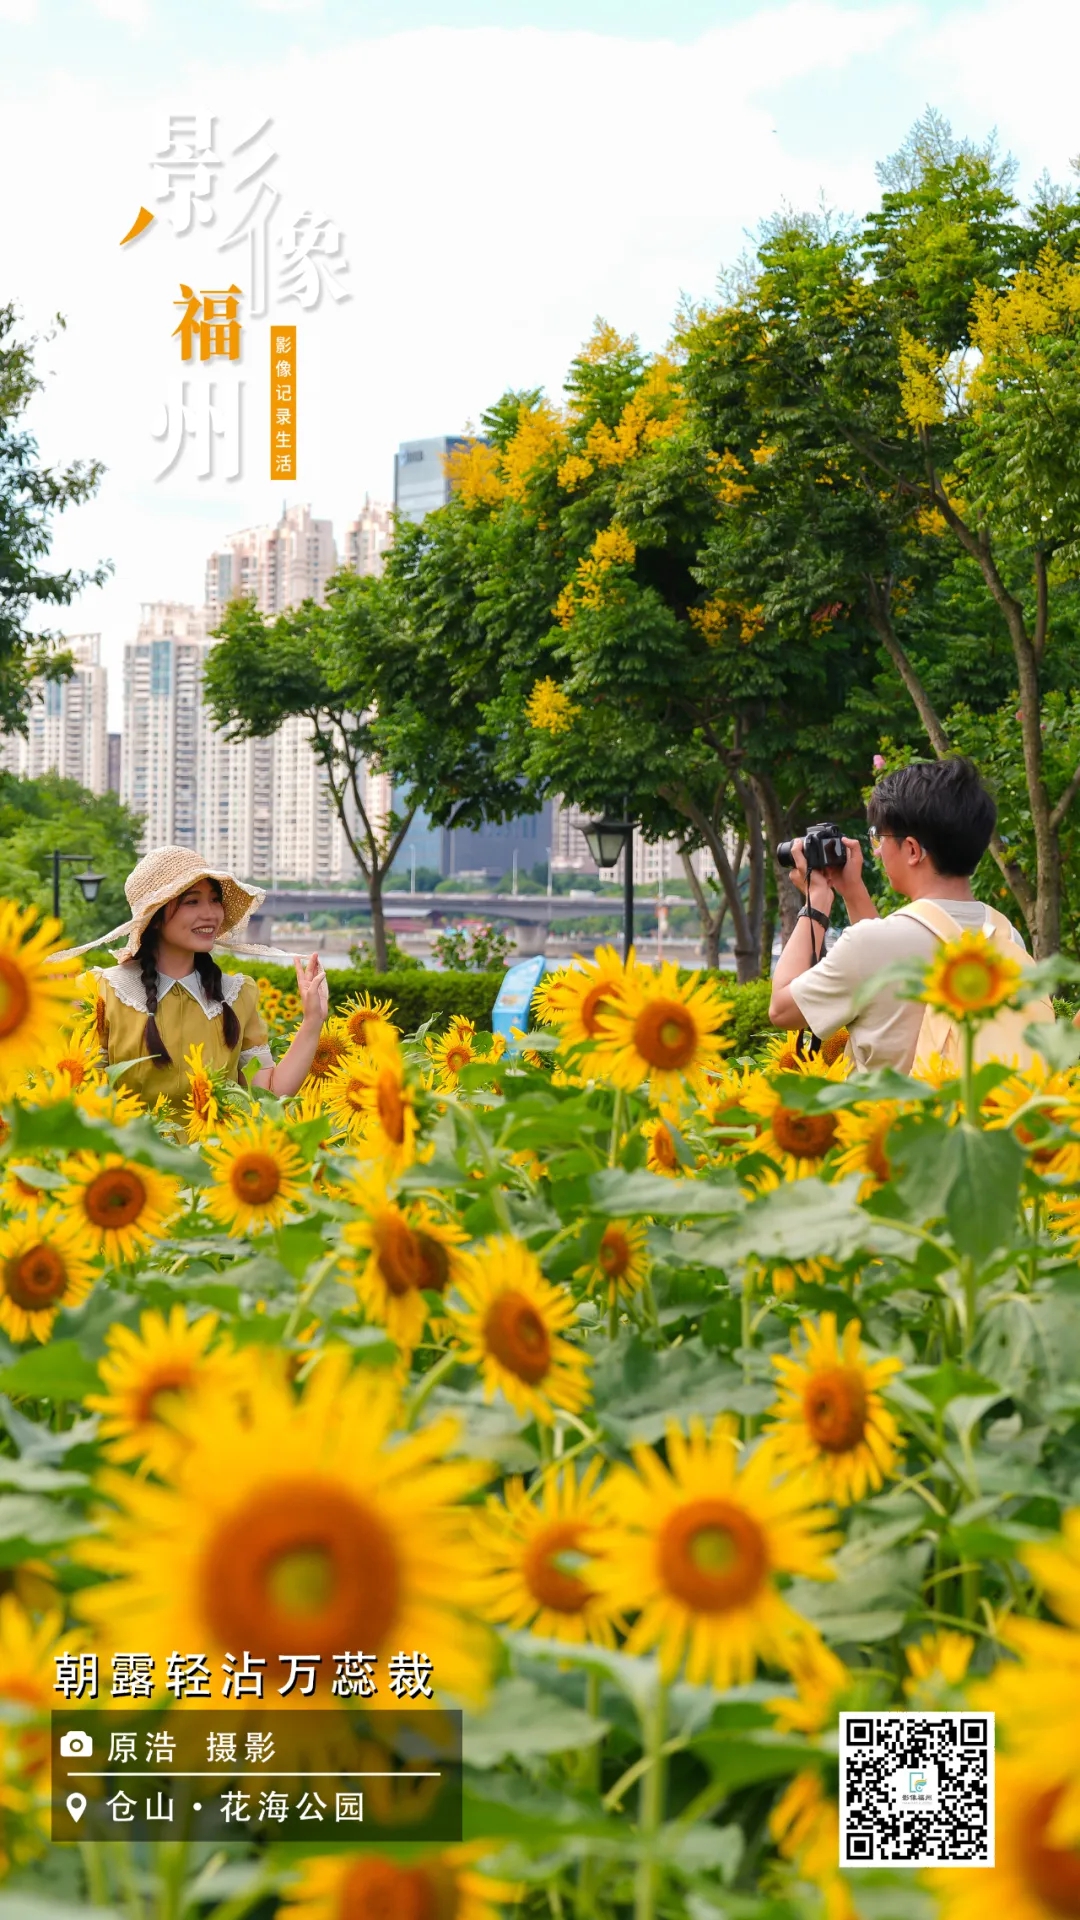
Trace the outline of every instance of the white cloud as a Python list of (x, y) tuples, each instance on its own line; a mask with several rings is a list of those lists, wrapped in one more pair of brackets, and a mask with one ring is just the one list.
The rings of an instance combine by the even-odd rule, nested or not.
[(0, 20), (20, 24), (30, 24), (37, 18), (37, 0), (0, 0)]
[(150, 15), (150, 7), (147, 0), (94, 0), (95, 9), (107, 20), (127, 26), (137, 32), (143, 31), (149, 23)]

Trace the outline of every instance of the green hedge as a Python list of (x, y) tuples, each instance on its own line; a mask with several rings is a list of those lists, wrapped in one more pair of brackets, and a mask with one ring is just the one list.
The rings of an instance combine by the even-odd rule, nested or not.
[[(437, 971), (419, 968), (381, 974), (373, 970), (327, 968), (331, 1012), (336, 1012), (355, 994), (364, 992), (392, 1002), (396, 1023), (408, 1034), (431, 1018), (441, 1028), (453, 1013), (463, 1014), (473, 1021), (478, 1030), (490, 1031), (492, 1007), (503, 978), (503, 972)], [(229, 971), (242, 971), (258, 978), (265, 978), (283, 990), (296, 992), (295, 972), (287, 967), (237, 959), (226, 962)]]
[[(503, 976), (501, 972), (484, 973), (419, 969), (379, 974), (373, 970), (327, 968), (331, 1009), (336, 1012), (353, 994), (364, 991), (393, 1002), (396, 1022), (407, 1033), (431, 1018), (441, 1027), (453, 1013), (465, 1013), (481, 1031), (490, 1031), (492, 1010)], [(725, 1033), (731, 1036), (733, 1054), (747, 1053), (761, 1036), (772, 1031), (767, 1018), (771, 983), (760, 979), (739, 987), (733, 974), (724, 972), (713, 976), (734, 1005)], [(295, 974), (286, 967), (235, 960), (228, 963), (230, 968), (268, 979), (285, 991), (295, 990)], [(683, 978), (690, 978), (689, 970), (683, 970)]]

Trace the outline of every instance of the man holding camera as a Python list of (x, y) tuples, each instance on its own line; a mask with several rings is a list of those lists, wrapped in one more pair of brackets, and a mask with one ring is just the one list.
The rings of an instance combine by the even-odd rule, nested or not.
[[(823, 1040), (846, 1026), (851, 1054), (857, 1068), (894, 1067), (906, 1073), (913, 1063), (925, 1008), (920, 1003), (905, 1001), (886, 984), (856, 1011), (856, 997), (865, 983), (897, 961), (931, 961), (939, 942), (932, 929), (902, 909), (882, 920), (864, 882), (862, 846), (828, 827), (815, 829), (777, 851), (782, 860), (789, 845), (793, 880), (807, 900), (775, 968), (770, 1012), (774, 1027), (808, 1028)], [(943, 909), (962, 932), (982, 929), (988, 911), (973, 895), (969, 879), (987, 848), (996, 822), (996, 806), (971, 762), (958, 756), (934, 763), (916, 763), (885, 776), (873, 789), (867, 809), (871, 845), (893, 890), (912, 902), (925, 901)], [(822, 950), (835, 896), (844, 900), (850, 923), (827, 953)]]

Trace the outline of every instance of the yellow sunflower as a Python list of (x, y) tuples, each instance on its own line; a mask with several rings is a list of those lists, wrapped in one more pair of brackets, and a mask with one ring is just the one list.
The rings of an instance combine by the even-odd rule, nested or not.
[(165, 1230), (180, 1206), (180, 1182), (144, 1164), (130, 1161), (117, 1152), (99, 1156), (82, 1151), (64, 1163), (63, 1170), (70, 1184), (57, 1193), (57, 1202), (68, 1209), (80, 1227), (79, 1249), (115, 1264), (130, 1261), (163, 1237)]
[(353, 1148), (363, 1157), (381, 1160), (389, 1174), (398, 1174), (414, 1161), (417, 1126), (413, 1093), (407, 1081), (401, 1050), (395, 1042), (372, 1050), (352, 1049), (327, 1082), (326, 1107), (340, 1131), (347, 1135)]
[(112, 1086), (103, 1081), (84, 1081), (74, 1092), (75, 1102), (93, 1117), (121, 1127), (138, 1118), (145, 1112), (144, 1104), (129, 1088)]
[(515, 1630), (528, 1628), (541, 1637), (613, 1647), (626, 1624), (618, 1610), (588, 1577), (592, 1560), (602, 1555), (605, 1520), (598, 1480), (604, 1463), (595, 1456), (578, 1479), (575, 1463), (550, 1469), (526, 1491), (521, 1478), (508, 1478), (501, 1497), (491, 1496), (474, 1516), (472, 1529), (475, 1548), (476, 1604), (485, 1618)]
[(59, 1703), (55, 1688), (57, 1655), (80, 1652), (86, 1645), (86, 1634), (65, 1628), (62, 1611), (56, 1607), (56, 1593), (52, 1593), (52, 1610), (35, 1622), (13, 1592), (0, 1597), (0, 1701), (7, 1710), (5, 1718), (17, 1723), (22, 1709), (29, 1723), (7, 1729), (13, 1742), (19, 1776), (33, 1789), (39, 1802), (39, 1816), (48, 1830), (51, 1771), (51, 1741), (46, 1714)]
[(321, 1030), (307, 1078), (308, 1082), (321, 1083), (327, 1080), (350, 1051), (354, 1044), (343, 1020), (331, 1018), (326, 1021)]
[(350, 1356), (332, 1348), (308, 1376), (299, 1397), (278, 1368), (251, 1370), (242, 1408), (224, 1397), (196, 1398), (178, 1406), (173, 1417), (189, 1443), (164, 1484), (109, 1468), (99, 1478), (98, 1532), (75, 1549), (80, 1560), (109, 1578), (80, 1592), (74, 1605), (104, 1647), (135, 1645), (157, 1657), (161, 1673), (173, 1649), (198, 1647), (216, 1669), (227, 1653), (264, 1658), (271, 1698), (283, 1651), (298, 1648), (321, 1659), (319, 1693), (327, 1698), (336, 1654), (356, 1648), (376, 1657), (376, 1682), (385, 1695), (389, 1656), (419, 1648), (432, 1662), (432, 1685), (452, 1699), (481, 1703), (490, 1676), (491, 1636), (462, 1598), (472, 1564), (461, 1500), (488, 1479), (485, 1464), (451, 1457), (460, 1433), (454, 1418), (442, 1417), (403, 1437), (398, 1428), (399, 1396), (393, 1382), (362, 1368), (350, 1373)]
[(581, 1347), (561, 1337), (575, 1319), (575, 1302), (567, 1289), (546, 1281), (532, 1252), (507, 1236), (485, 1241), (477, 1251), (462, 1256), (464, 1271), (456, 1290), (467, 1306), (450, 1310), (451, 1325), (462, 1346), (462, 1360), (481, 1368), (487, 1400), (499, 1389), (518, 1412), (534, 1414), (538, 1420), (551, 1423), (556, 1407), (577, 1413), (590, 1398), (589, 1357)]
[(836, 1315), (825, 1312), (817, 1325), (808, 1319), (792, 1331), (792, 1354), (773, 1356), (772, 1364), (779, 1377), (779, 1394), (770, 1411), (773, 1417), (765, 1432), (761, 1449), (774, 1469), (784, 1474), (806, 1474), (817, 1496), (845, 1505), (880, 1487), (893, 1470), (898, 1440), (896, 1423), (881, 1399), (879, 1389), (902, 1370), (902, 1361), (890, 1355), (871, 1361), (862, 1352), (859, 1321), (851, 1319), (838, 1339)]
[(920, 1000), (957, 1020), (981, 1022), (1012, 999), (1023, 977), (1022, 965), (979, 931), (965, 931), (956, 941), (943, 943), (928, 971)]
[(648, 1170), (673, 1178), (688, 1172), (679, 1158), (670, 1128), (662, 1119), (650, 1119), (641, 1123), (641, 1131), (647, 1143), (646, 1166)]
[(223, 1143), (204, 1150), (215, 1179), (206, 1191), (207, 1211), (235, 1236), (279, 1226), (292, 1206), (302, 1197), (303, 1158), (285, 1130), (274, 1122), (263, 1120), (234, 1129)]
[(209, 1312), (188, 1323), (184, 1307), (175, 1303), (167, 1316), (151, 1309), (141, 1314), (138, 1333), (124, 1325), (112, 1325), (106, 1336), (106, 1353), (97, 1366), (105, 1391), (86, 1396), (86, 1406), (102, 1415), (100, 1432), (110, 1458), (123, 1462), (139, 1459), (155, 1474), (168, 1474), (185, 1447), (185, 1438), (171, 1422), (170, 1413), (180, 1399), (207, 1390), (225, 1397), (239, 1392), (246, 1380), (247, 1370), (227, 1338), (216, 1339), (218, 1316)]
[(374, 1023), (376, 1029), (389, 1029), (395, 1036), (398, 1031), (392, 1020), (394, 1006), (390, 1000), (373, 997), (367, 991), (356, 994), (344, 1004), (341, 1025), (353, 1047), (361, 1048), (369, 1045), (372, 1037), (371, 1030)]
[(1065, 1791), (1064, 1784), (1046, 1771), (997, 1752), (995, 1766), (995, 1867), (979, 1869), (936, 1868), (923, 1872), (923, 1884), (936, 1896), (938, 1920), (985, 1920), (990, 1913), (1008, 1920), (1063, 1920), (1080, 1913), (1080, 1852), (1054, 1834), (1054, 1818)]
[(651, 1100), (680, 1100), (690, 1088), (700, 1096), (708, 1086), (708, 1073), (715, 1068), (727, 1043), (717, 1031), (729, 1017), (730, 1007), (714, 984), (700, 983), (696, 973), (683, 985), (674, 962), (662, 962), (657, 970), (638, 968), (625, 978), (618, 1005), (598, 1017), (598, 1038), (594, 1044), (592, 1067), (616, 1085), (633, 1091), (647, 1081)]
[(37, 1176), (44, 1174), (48, 1180), (48, 1171), (29, 1161), (9, 1162), (5, 1163), (0, 1189), (0, 1200), (6, 1210), (15, 1213), (25, 1212), (28, 1207), (48, 1204), (52, 1196), (53, 1188), (36, 1184)]
[(83, 1235), (79, 1223), (59, 1206), (49, 1206), (42, 1211), (31, 1203), (26, 1212), (0, 1228), (0, 1325), (15, 1341), (24, 1341), (32, 1336), (43, 1342), (48, 1339), (59, 1308), (77, 1306), (87, 1297), (94, 1280), (94, 1268), (83, 1253)]
[(972, 1635), (941, 1629), (930, 1632), (904, 1650), (909, 1672), (903, 1683), (903, 1690), (909, 1701), (925, 1710), (933, 1710), (942, 1697), (962, 1686), (975, 1645)]
[(557, 1027), (565, 1047), (594, 1042), (600, 1037), (599, 1022), (603, 1015), (614, 1010), (620, 1002), (624, 985), (635, 969), (633, 953), (627, 964), (612, 946), (599, 946), (590, 962), (576, 955), (572, 966), (543, 977), (534, 994), (532, 1015), (543, 1024)]
[(426, 1045), (436, 1069), (436, 1083), (439, 1087), (451, 1089), (456, 1086), (460, 1072), (478, 1057), (473, 1044), (475, 1029), (470, 1030), (469, 1023), (452, 1023), (445, 1034), (439, 1038), (427, 1037)]
[[(1009, 1128), (1029, 1154), (1031, 1166), (1041, 1176), (1053, 1175), (1070, 1184), (1080, 1181), (1080, 1091), (1073, 1071), (1051, 1070), (1039, 1056), (1034, 1056), (1029, 1067), (995, 1086), (983, 1102), (987, 1131)], [(1068, 1129), (1068, 1138), (1060, 1137), (1063, 1129)]]
[(897, 1101), (880, 1101), (853, 1109), (846, 1109), (837, 1116), (836, 1145), (839, 1151), (833, 1165), (837, 1178), (859, 1171), (864, 1177), (859, 1189), (859, 1199), (864, 1198), (888, 1182), (894, 1176), (886, 1145), (889, 1132), (903, 1111)]
[(348, 1197), (360, 1210), (360, 1217), (349, 1221), (342, 1230), (343, 1242), (361, 1254), (350, 1274), (368, 1318), (386, 1327), (393, 1341), (409, 1354), (420, 1344), (429, 1310), (422, 1294), (428, 1290), (443, 1294), (457, 1279), (461, 1262), (457, 1249), (466, 1237), (460, 1226), (439, 1217), (423, 1199), (399, 1205), (391, 1196), (384, 1172), (377, 1170), (358, 1177), (348, 1187)]
[(48, 1087), (58, 1099), (68, 1098), (86, 1083), (102, 1084), (100, 1068), (100, 1049), (95, 1030), (91, 1027), (81, 1027), (69, 1034), (57, 1033), (53, 1043), (27, 1074), (23, 1087), (32, 1103), (35, 1093)]
[(0, 1074), (6, 1078), (37, 1064), (55, 1048), (63, 1025), (79, 998), (77, 962), (50, 960), (60, 948), (61, 923), (46, 916), (34, 930), (39, 915), (36, 907), (21, 907), (9, 898), (0, 901)]
[[(754, 1148), (772, 1160), (788, 1179), (796, 1179), (818, 1171), (822, 1162), (838, 1141), (840, 1114), (804, 1110), (784, 1105), (780, 1090), (762, 1074), (741, 1095), (741, 1108), (763, 1123)], [(809, 1076), (839, 1083), (847, 1078), (848, 1070), (845, 1060), (838, 1060), (830, 1067), (820, 1066), (810, 1070)]]
[(667, 1426), (667, 1464), (646, 1444), (632, 1446), (633, 1467), (615, 1465), (605, 1485), (610, 1530), (593, 1577), (625, 1611), (640, 1610), (624, 1647), (632, 1655), (657, 1649), (663, 1678), (673, 1681), (684, 1663), (687, 1682), (724, 1689), (752, 1680), (757, 1657), (787, 1665), (812, 1629), (787, 1603), (775, 1584), (777, 1573), (824, 1579), (835, 1577), (828, 1555), (837, 1542), (829, 1509), (811, 1505), (807, 1484), (796, 1476), (778, 1484), (760, 1450), (740, 1469), (737, 1458), (736, 1422), (720, 1416), (708, 1432), (702, 1418), (694, 1417), (686, 1439), (674, 1419)]
[(218, 1117), (218, 1104), (212, 1078), (204, 1064), (204, 1047), (201, 1043), (192, 1043), (184, 1057), (184, 1066), (188, 1076), (188, 1091), (184, 1105), (184, 1116), (187, 1126), (187, 1138), (190, 1142), (212, 1133), (216, 1128)]
[(502, 1903), (517, 1904), (522, 1888), (477, 1872), (473, 1863), (489, 1849), (489, 1843), (475, 1842), (404, 1861), (367, 1849), (360, 1853), (337, 1849), (334, 1854), (311, 1857), (298, 1868), (299, 1881), (283, 1890), (280, 1920), (498, 1920)]
[(609, 1306), (621, 1295), (630, 1297), (642, 1287), (648, 1275), (650, 1263), (647, 1251), (647, 1229), (642, 1223), (615, 1220), (607, 1222), (600, 1240), (593, 1265), (589, 1271), (588, 1292), (598, 1285), (605, 1288)]

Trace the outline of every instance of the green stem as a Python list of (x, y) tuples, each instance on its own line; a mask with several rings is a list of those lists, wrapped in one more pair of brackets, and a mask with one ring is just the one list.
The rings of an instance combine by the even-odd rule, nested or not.
[[(588, 1855), (581, 1861), (578, 1879), (579, 1911), (584, 1916), (595, 1915), (599, 1863), (595, 1856)], [(585, 1749), (582, 1758), (581, 1786), (589, 1796), (599, 1795), (602, 1781), (602, 1742), (594, 1742)], [(593, 1720), (599, 1717), (601, 1703), (602, 1677), (597, 1671), (587, 1670), (585, 1684), (585, 1710)]]
[(608, 1330), (609, 1338), (614, 1341), (618, 1337), (620, 1320), (618, 1293), (617, 1288), (612, 1284), (608, 1308)]
[(458, 1363), (460, 1358), (459, 1350), (453, 1349), (448, 1352), (425, 1373), (406, 1411), (405, 1426), (406, 1430), (414, 1426), (419, 1415), (435, 1387), (441, 1383)]
[(969, 1254), (962, 1257), (961, 1268), (965, 1306), (965, 1320), (963, 1350), (963, 1358), (969, 1362), (973, 1346), (978, 1312), (978, 1277), (974, 1259)]
[[(662, 1821), (665, 1797), (665, 1777), (664, 1750), (666, 1726), (667, 1688), (658, 1676), (655, 1694), (643, 1730), (645, 1754), (648, 1764), (641, 1778), (638, 1828), (642, 1839), (655, 1839)], [(643, 1858), (638, 1864), (635, 1877), (634, 1920), (655, 1920), (659, 1882), (659, 1862)]]
[(962, 1023), (961, 1032), (962, 1055), (961, 1064), (961, 1086), (964, 1112), (967, 1122), (974, 1127), (979, 1128), (981, 1123), (978, 1107), (975, 1099), (974, 1082), (974, 1028), (969, 1019)]
[(287, 1344), (292, 1339), (296, 1332), (303, 1313), (338, 1260), (339, 1256), (336, 1251), (316, 1264), (312, 1277), (299, 1293), (282, 1333), (282, 1345)]
[(621, 1132), (624, 1123), (625, 1095), (621, 1088), (615, 1088), (612, 1115), (612, 1124), (609, 1144), (608, 1161), (609, 1168), (616, 1164)]
[(90, 1902), (90, 1906), (107, 1907), (110, 1903), (110, 1895), (104, 1859), (98, 1846), (92, 1843), (80, 1843), (80, 1851), (86, 1876)]

